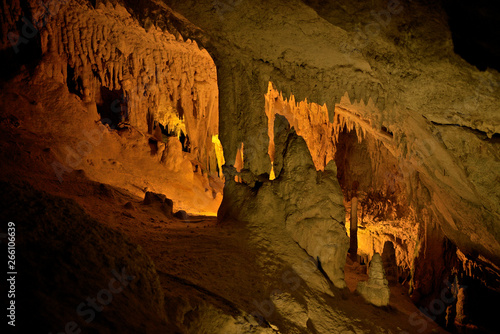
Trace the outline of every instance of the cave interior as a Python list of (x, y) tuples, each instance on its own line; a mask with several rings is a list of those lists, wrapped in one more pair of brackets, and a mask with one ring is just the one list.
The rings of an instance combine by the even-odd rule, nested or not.
[(0, 3), (0, 139), (2, 199), (0, 207), (2, 252), (8, 253), (6, 321), (12, 333), (293, 333), (498, 333), (500, 283), (500, 5), (494, 1), (408, 0), (339, 1), (327, 0), (143, 0), (14, 0)]

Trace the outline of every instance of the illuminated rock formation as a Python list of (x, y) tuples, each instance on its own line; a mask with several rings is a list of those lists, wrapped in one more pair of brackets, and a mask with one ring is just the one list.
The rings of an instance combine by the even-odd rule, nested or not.
[[(343, 271), (348, 244), (343, 221), (344, 210), (340, 196), (334, 194), (338, 193), (338, 185), (333, 164), (328, 165), (323, 173), (316, 171), (312, 162), (307, 155), (307, 149), (305, 143), (300, 137), (296, 137), (292, 134), (288, 138), (282, 173), (276, 179), (282, 197), (285, 201), (286, 219), (285, 223), (288, 231), (297, 242), (303, 248), (312, 256), (318, 259), (322, 268), (337, 287), (345, 287)], [(318, 185), (314, 187), (307, 186), (315, 183), (315, 179)]]
[[(330, 279), (336, 286), (341, 288), (345, 287), (343, 270), (348, 247), (348, 241), (343, 222), (345, 212), (333, 162), (328, 165), (323, 172), (316, 170), (304, 140), (296, 134), (294, 130), (289, 130), (287, 121), (283, 116), (277, 116), (275, 120), (275, 126), (276, 157), (279, 155), (276, 180), (263, 179), (257, 182), (264, 183), (256, 188), (257, 180), (249, 179), (244, 172), (234, 174), (242, 179), (242, 185), (226, 179), (225, 195), (218, 214), (220, 220), (232, 218), (243, 221), (257, 222), (266, 221), (288, 232), (291, 236), (309, 255), (318, 260), (321, 267)], [(262, 202), (272, 203), (275, 208), (271, 213), (254, 209)], [(239, 203), (234, 202), (244, 192), (250, 191), (253, 187), (256, 194)], [(228, 170), (224, 174), (231, 175)]]
[[(98, 3), (97, 8), (89, 11), (87, 5), (66, 2), (49, 1), (47, 6), (38, 8), (33, 13), (33, 21), (47, 23), (39, 35), (43, 60), (37, 70), (38, 81), (48, 77), (61, 84), (68, 84), (70, 90), (79, 96), (93, 110), (97, 110), (100, 114), (92, 117), (99, 117), (113, 128), (117, 126), (116, 114), (120, 113), (124, 121), (144, 132), (148, 130), (148, 116), (177, 136), (182, 131), (189, 135), (193, 153), (206, 169), (210, 169), (210, 159), (216, 159), (211, 137), (218, 134), (218, 105), (217, 74), (211, 57), (194, 42), (161, 30), (153, 26), (141, 28), (123, 6), (109, 3)], [(12, 13), (14, 22), (21, 13), (16, 11), (21, 5), (15, 1), (5, 10)], [(6, 38), (3, 42), (7, 47), (12, 41)]]
[[(30, 147), (13, 152), (28, 152), (47, 165), (54, 166), (53, 183), (66, 181), (61, 175), (77, 170), (92, 179), (126, 189), (140, 198), (149, 191), (172, 197), (176, 210), (214, 215), (222, 198), (221, 178), (225, 178), (224, 201), (219, 212), (222, 224), (231, 218), (247, 222), (250, 240), (264, 238), (262, 250), (275, 250), (294, 269), (300, 256), (310, 256), (336, 286), (343, 287), (342, 274), (348, 237), (344, 234), (357, 226), (357, 253), (363, 260), (373, 257), (391, 243), (394, 249), (392, 281), (401, 280), (420, 306), (438, 299), (446, 277), (455, 272), (477, 289), (500, 293), (500, 186), (499, 180), (500, 74), (492, 68), (478, 68), (459, 57), (446, 12), (440, 2), (414, 1), (276, 1), (174, 0), (152, 1), (54, 1), (16, 0), (2, 3), (0, 54), (5, 83), (0, 94), (1, 123), (15, 139), (32, 134), (47, 155), (39, 159)], [(340, 324), (320, 326), (320, 298), (309, 298), (308, 311), (317, 332), (339, 332)], [(465, 313), (475, 311), (470, 305), (478, 293), (460, 294), (457, 319), (476, 320)], [(318, 276), (305, 278), (308, 287), (332, 293)], [(357, 205), (350, 193), (354, 181), (358, 182)], [(297, 325), (302, 331), (307, 320), (301, 310)], [(307, 307), (282, 309), (288, 316)], [(269, 231), (269, 241), (259, 234)]]
[[(63, 174), (71, 173), (75, 169), (84, 169), (90, 178), (125, 188), (142, 197), (146, 188), (155, 192), (167, 194), (181, 209), (215, 214), (222, 196), (220, 187), (212, 193), (209, 178), (218, 178), (222, 146), (212, 139), (218, 135), (218, 93), (216, 68), (208, 52), (189, 39), (183, 39), (173, 28), (171, 33), (150, 24), (144, 28), (122, 5), (99, 1), (95, 6), (71, 1), (49, 1), (45, 4), (32, 2), (24, 7), (26, 0), (2, 4), (2, 12), (11, 14), (2, 24), (2, 30), (10, 32), (2, 35), (1, 45), (7, 55), (13, 56), (8, 62), (13, 62), (18, 54), (30, 54), (37, 59), (36, 69), (31, 77), (32, 96), (37, 100), (37, 118), (19, 115), (26, 127), (50, 139), (59, 164), (56, 173), (64, 180)], [(16, 31), (16, 21), (22, 22), (27, 27), (35, 23), (37, 28), (26, 39), (27, 28)], [(109, 173), (99, 167), (111, 161), (116, 169)], [(167, 180), (176, 179), (181, 186), (170, 187)], [(184, 139), (185, 148), (176, 142)], [(98, 125), (99, 121), (107, 127)]]
[(363, 296), (364, 299), (370, 303), (376, 306), (386, 306), (389, 304), (390, 290), (388, 286), (388, 282), (385, 277), (385, 273), (381, 256), (377, 253), (375, 253), (372, 258), (370, 262), (368, 274), (369, 274), (369, 280), (364, 282), (359, 282), (356, 291)]

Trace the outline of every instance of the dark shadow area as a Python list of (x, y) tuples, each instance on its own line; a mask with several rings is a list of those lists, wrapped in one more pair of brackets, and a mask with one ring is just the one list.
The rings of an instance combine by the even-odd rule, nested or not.
[(186, 133), (185, 135), (181, 130), (181, 133), (179, 139), (182, 145), (182, 150), (185, 152), (189, 152), (191, 151), (191, 147), (189, 137)]
[(489, 67), (500, 71), (500, 2), (488, 0), (444, 0), (443, 3), (448, 16), (448, 21), (452, 34), (455, 52), (468, 62), (483, 71)]
[(98, 112), (101, 117), (101, 122), (104, 124), (108, 124), (112, 129), (116, 129), (121, 122), (127, 120), (128, 116), (128, 112), (127, 101), (124, 95), (122, 90), (110, 90), (105, 87), (101, 87), (100, 94), (101, 94), (101, 98), (99, 103), (97, 103), (97, 108)]
[(498, 333), (498, 331), (494, 331), (494, 327), (498, 329), (498, 308), (494, 306), (500, 298), (500, 293), (485, 286), (478, 281), (468, 277), (464, 281), (465, 289), (463, 305), (463, 310), (466, 315), (463, 321), (464, 325), (473, 324), (475, 328), (465, 330), (465, 328), (461, 328), (461, 326), (457, 326), (457, 333)]
[(158, 141), (154, 138), (149, 138), (148, 142), (151, 152), (150, 152), (152, 156), (156, 155), (158, 152)]
[(348, 131), (345, 127), (339, 135), (336, 154), (335, 155), (335, 161), (337, 168), (337, 178), (347, 200), (351, 200), (353, 190), (351, 186), (356, 185), (357, 190), (366, 191), (370, 188), (372, 181), (372, 167), (371, 158), (365, 142), (359, 143), (355, 131)]
[[(416, 25), (421, 24), (422, 18), (412, 18), (411, 5), (415, 4), (422, 8), (424, 8), (430, 12), (437, 8), (444, 10), (447, 17), (442, 18), (447, 21), (451, 31), (455, 53), (471, 64), (483, 71), (489, 67), (500, 71), (500, 2), (492, 0), (401, 0), (392, 2), (399, 4), (405, 10), (399, 15), (404, 15), (409, 19), (416, 20), (412, 23)], [(313, 9), (323, 18), (333, 24), (351, 32), (358, 28), (371, 22), (375, 22), (372, 14), (385, 9), (391, 1), (376, 0), (372, 1), (354, 1), (301, 0), (307, 5)]]
[(5, 35), (8, 42), (8, 48), (0, 50), (0, 78), (3, 80), (8, 81), (17, 75), (23, 66), (32, 74), (41, 59), (42, 53), (40, 43), (40, 36), (38, 30), (30, 22), (30, 15), (16, 22), (16, 29), (7, 31), (1, 30), (1, 33)]
[[(15, 284), (16, 327), (11, 333), (68, 333), (67, 328), (73, 328), (75, 333), (106, 333), (110, 332), (155, 333), (174, 333), (176, 329), (165, 324), (163, 306), (163, 296), (156, 271), (150, 271), (153, 262), (121, 233), (113, 230), (94, 220), (73, 200), (61, 198), (36, 190), (29, 185), (0, 182), (2, 188), (0, 214), (4, 222), (12, 221), (15, 226), (15, 249), (17, 274)], [(112, 188), (102, 191), (107, 186), (92, 183), (92, 187), (108, 200), (113, 192)], [(7, 234), (7, 223), (0, 225), (0, 234)], [(1, 247), (3, 253), (7, 255), (7, 243), (2, 240)], [(5, 297), (2, 303), (6, 311), (8, 301)]]
[(67, 65), (67, 75), (66, 82), (69, 92), (78, 96), (81, 98), (82, 97), (83, 85), (82, 79), (78, 76), (76, 78), (74, 68), (69, 65)]

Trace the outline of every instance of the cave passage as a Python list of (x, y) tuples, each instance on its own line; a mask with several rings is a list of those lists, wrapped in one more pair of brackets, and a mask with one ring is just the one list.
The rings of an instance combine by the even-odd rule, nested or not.
[(1, 212), (0, 239), (9, 234), (9, 256), (19, 261), (19, 279), (15, 285), (18, 324), (38, 327), (21, 332), (225, 333), (242, 332), (254, 334), (406, 333), (498, 334), (496, 303), (500, 297), (500, 119), (499, 5), (485, 0), (394, 1), (390, 0), (356, 1), (266, 1), (234, 0), (164, 1), (68, 0), (62, 1), (14, 0), (0, 2), (0, 158)]
[[(455, 331), (469, 320), (465, 314), (474, 314), (466, 310), (476, 303), (476, 299), (455, 287), (470, 281), (456, 257), (459, 252), (433, 223), (436, 218), (421, 204), (426, 196), (416, 196), (414, 192), (429, 192), (420, 181), (416, 169), (411, 165), (403, 163), (386, 145), (395, 135), (383, 125), (378, 132), (365, 131), (363, 121), (351, 114), (348, 110), (356, 107), (345, 104), (340, 107), (336, 106), (332, 123), (329, 116), (327, 107), (304, 101), (296, 102), (293, 95), (286, 99), (270, 83), (266, 99), (266, 114), (268, 118), (270, 143), (268, 151), (271, 161), (275, 161), (274, 118), (278, 115), (285, 116), (290, 124), (306, 142), (317, 170), (323, 170), (330, 160), (335, 160), (338, 181), (343, 194), (345, 211), (345, 228), (350, 237), (349, 257), (352, 262), (367, 267), (376, 254), (380, 253), (384, 276), (390, 286), (400, 286), (408, 290), (414, 303), (422, 307), (427, 307), (439, 297), (439, 291), (443, 291), (452, 296), (444, 311), (436, 311), (428, 316), (442, 326)], [(481, 295), (485, 287), (473, 279), (473, 290)], [(491, 327), (486, 318), (476, 314), (474, 322)], [(274, 163), (271, 167), (271, 179), (279, 178), (279, 174), (274, 175)]]

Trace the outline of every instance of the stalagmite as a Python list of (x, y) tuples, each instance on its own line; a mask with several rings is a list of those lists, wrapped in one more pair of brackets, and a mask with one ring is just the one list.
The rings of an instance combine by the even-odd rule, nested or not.
[(466, 294), (466, 287), (464, 287), (460, 286), (458, 290), (457, 300), (456, 305), (456, 309), (455, 324), (462, 326), (467, 324), (468, 320), (466, 306), (467, 295)]
[(376, 306), (386, 306), (389, 304), (390, 290), (388, 286), (388, 282), (385, 277), (382, 259), (379, 253), (375, 253), (370, 263), (369, 270), (369, 281), (359, 282), (356, 291), (364, 297), (366, 301)]

